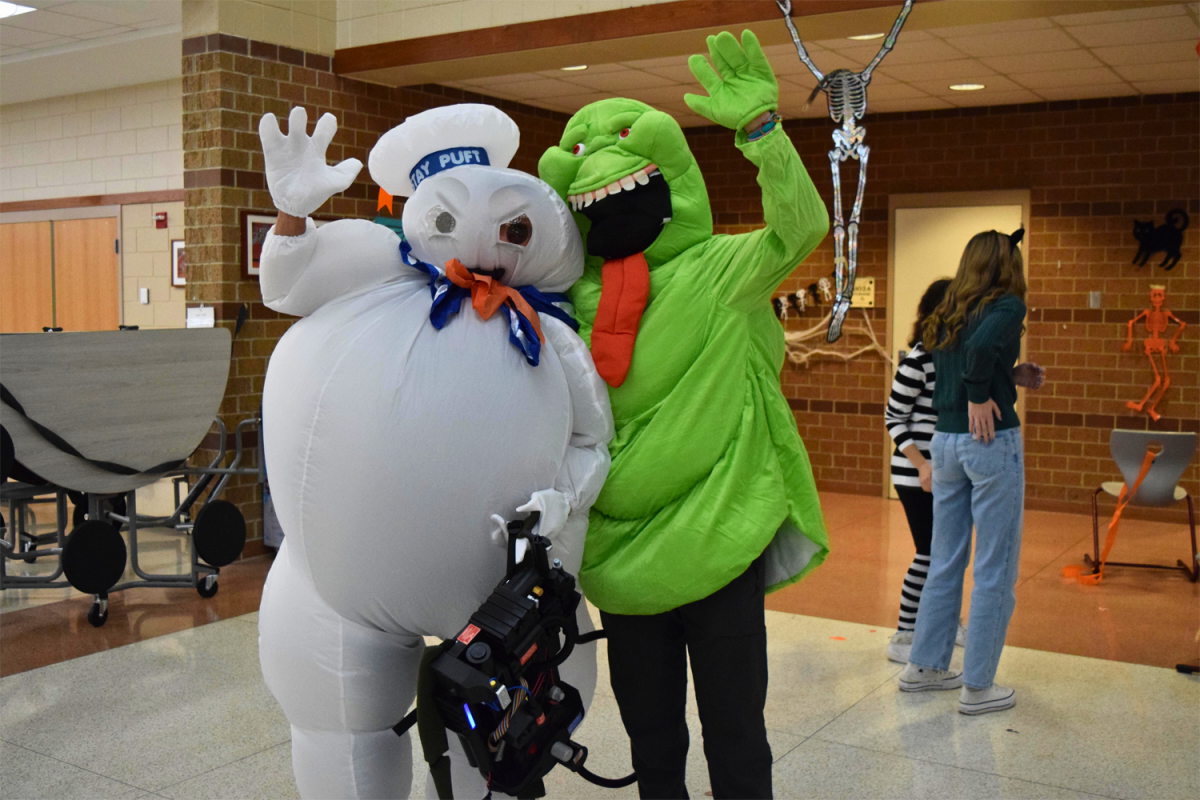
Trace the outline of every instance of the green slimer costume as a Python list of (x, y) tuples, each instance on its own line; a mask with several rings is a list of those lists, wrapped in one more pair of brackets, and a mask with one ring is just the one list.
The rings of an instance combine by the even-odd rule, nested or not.
[[(571, 203), (589, 252), (585, 273), (570, 292), (581, 330), (609, 387), (616, 434), (609, 446), (613, 462), (606, 485), (592, 509), (580, 580), (588, 598), (605, 612), (630, 615), (658, 614), (706, 597), (730, 583), (765, 551), (768, 592), (792, 584), (824, 561), (828, 542), (810, 463), (778, 381), (785, 354), (783, 331), (768, 301), (777, 287), (820, 242), (829, 228), (827, 210), (781, 125), (751, 141), (742, 128), (777, 105), (778, 85), (755, 37), (747, 30), (741, 44), (728, 32), (709, 40), (718, 75), (702, 56), (692, 56), (690, 66), (710, 96), (685, 96), (696, 112), (736, 132), (735, 146), (758, 168), (766, 228), (739, 235), (715, 235), (705, 182), (678, 123), (670, 116), (632, 99), (607, 99), (585, 106), (568, 122), (560, 144), (542, 155), (538, 174)], [(635, 281), (633, 272), (610, 271), (610, 265), (642, 260), (650, 273), (644, 313), (616, 333), (633, 345), (627, 373), (606, 374), (597, 346), (597, 312), (606, 303), (628, 317), (630, 301), (614, 283)]]

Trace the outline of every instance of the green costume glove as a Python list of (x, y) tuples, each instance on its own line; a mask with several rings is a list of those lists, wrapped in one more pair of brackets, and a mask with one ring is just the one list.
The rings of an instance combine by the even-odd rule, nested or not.
[(687, 62), (693, 74), (709, 95), (685, 94), (684, 100), (692, 110), (713, 122), (729, 129), (740, 130), (761, 114), (778, 109), (778, 86), (774, 74), (755, 34), (749, 30), (743, 30), (740, 46), (735, 36), (726, 31), (707, 39), (712, 66), (703, 55), (692, 55)]

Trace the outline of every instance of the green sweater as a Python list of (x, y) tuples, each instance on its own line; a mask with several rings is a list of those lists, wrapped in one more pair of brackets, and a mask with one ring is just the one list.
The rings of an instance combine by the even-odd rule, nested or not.
[(969, 433), (968, 402), (982, 404), (991, 399), (997, 403), (1002, 415), (995, 425), (996, 430), (1015, 428), (1020, 425), (1015, 409), (1017, 394), (1011, 370), (1019, 357), (1020, 343), (1026, 311), (1024, 302), (1015, 295), (1005, 294), (987, 306), (981, 314), (970, 313), (960, 341), (952, 348), (934, 350), (932, 356), (938, 378), (933, 395), (933, 404), (938, 414), (935, 430), (944, 433)]

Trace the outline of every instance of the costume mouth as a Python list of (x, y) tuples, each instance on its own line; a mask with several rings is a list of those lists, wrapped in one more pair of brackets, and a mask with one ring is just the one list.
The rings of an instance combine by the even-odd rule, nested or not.
[(587, 236), (587, 250), (589, 254), (607, 259), (623, 258), (643, 251), (651, 245), (672, 216), (670, 189), (665, 178), (655, 164), (651, 163), (597, 190), (567, 196), (571, 206), (589, 219), (592, 224)]
[(613, 181), (608, 185), (595, 190), (567, 196), (567, 200), (573, 210), (580, 211), (607, 196), (618, 194), (623, 191), (633, 191), (639, 186), (647, 186), (652, 175), (661, 175), (656, 164), (650, 162), (645, 166)]

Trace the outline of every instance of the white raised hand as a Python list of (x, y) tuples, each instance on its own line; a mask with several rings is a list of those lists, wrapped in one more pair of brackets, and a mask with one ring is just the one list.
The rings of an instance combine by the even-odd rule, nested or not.
[(281, 132), (275, 115), (269, 112), (260, 119), (259, 134), (263, 149), (267, 184), (277, 209), (292, 216), (307, 217), (318, 208), (331, 196), (348, 188), (362, 168), (360, 160), (351, 158), (331, 167), (326, 162), (326, 151), (337, 129), (337, 122), (332, 114), (326, 113), (318, 120), (311, 138), (307, 134), (307, 111), (302, 107), (294, 107), (289, 116), (289, 132), (285, 137)]

